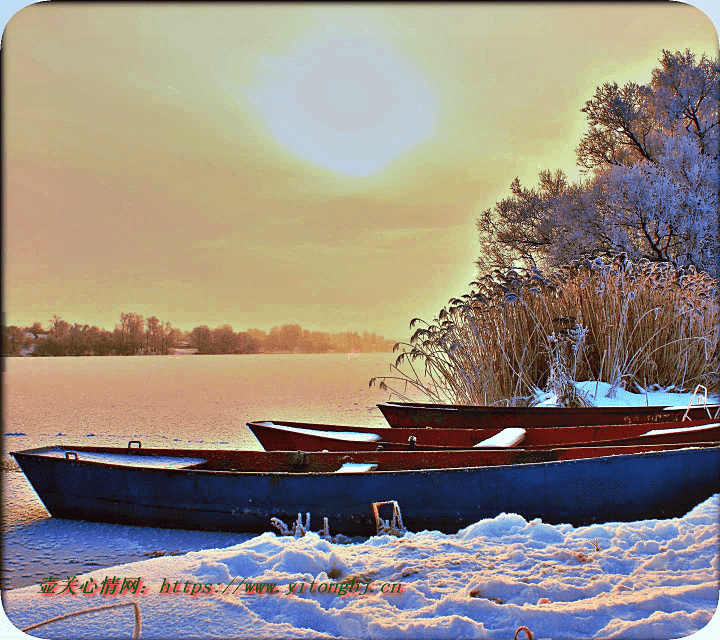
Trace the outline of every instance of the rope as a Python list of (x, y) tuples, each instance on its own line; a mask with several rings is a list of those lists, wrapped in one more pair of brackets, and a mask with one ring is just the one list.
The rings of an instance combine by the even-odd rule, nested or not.
[(141, 620), (140, 609), (136, 602), (127, 602), (123, 603), (117, 603), (90, 608), (57, 616), (39, 623), (34, 624), (20, 630), (26, 632), (45, 625), (51, 623), (76, 616), (103, 610), (118, 608), (126, 606), (133, 606), (135, 615), (135, 623), (132, 640), (139, 640), (141, 629)]

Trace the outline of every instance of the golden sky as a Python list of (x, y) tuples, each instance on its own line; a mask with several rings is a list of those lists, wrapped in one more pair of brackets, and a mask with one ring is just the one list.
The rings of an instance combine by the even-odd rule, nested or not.
[(648, 82), (663, 48), (718, 56), (717, 30), (700, 10), (681, 4), (616, 3), (379, 5), (76, 5), (41, 3), (25, 8), (13, 17), (4, 32), (4, 178), (5, 323), (24, 326), (53, 317), (113, 329), (121, 311), (154, 315), (183, 329), (229, 323), (237, 331), (293, 323), (309, 330), (374, 332), (396, 339), (408, 339), (411, 318), (431, 319), (449, 299), (468, 291), (478, 250), (475, 223), (478, 212), (507, 196), (514, 177), (534, 186), (539, 170), (560, 168), (576, 179), (575, 150), (586, 127), (581, 108), (602, 82)]

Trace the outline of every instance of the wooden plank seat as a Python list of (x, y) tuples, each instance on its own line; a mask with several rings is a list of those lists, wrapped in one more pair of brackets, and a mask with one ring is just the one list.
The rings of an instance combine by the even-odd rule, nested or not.
[(526, 433), (525, 429), (514, 427), (504, 429), (498, 433), (474, 445), (474, 448), (495, 447), (512, 447), (522, 442)]

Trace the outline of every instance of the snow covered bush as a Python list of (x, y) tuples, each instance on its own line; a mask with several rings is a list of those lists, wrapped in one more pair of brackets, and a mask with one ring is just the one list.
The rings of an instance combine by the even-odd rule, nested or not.
[(653, 384), (691, 389), (699, 383), (717, 390), (720, 370), (720, 284), (706, 273), (679, 268), (668, 262), (631, 261), (623, 253), (610, 260), (577, 260), (547, 275), (534, 268), (495, 273), (479, 279), (470, 293), (451, 301), (431, 323), (417, 329), (409, 342), (395, 345), (402, 350), (393, 369), (398, 375), (372, 379), (402, 398), (404, 394), (386, 384), (403, 382), (437, 402), (468, 404), (528, 404), (545, 388), (563, 389), (568, 403), (582, 404), (582, 399), (567, 390), (567, 380), (596, 380), (609, 383), (613, 388), (646, 388)]

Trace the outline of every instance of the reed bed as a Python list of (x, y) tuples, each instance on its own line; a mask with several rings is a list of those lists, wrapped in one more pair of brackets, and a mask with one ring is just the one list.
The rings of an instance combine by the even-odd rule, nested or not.
[(665, 388), (691, 389), (700, 384), (717, 391), (720, 378), (720, 287), (718, 281), (692, 268), (680, 270), (669, 263), (632, 262), (623, 254), (610, 259), (577, 260), (548, 275), (536, 269), (513, 269), (505, 273), (497, 271), (474, 282), (470, 293), (450, 301), (430, 324), (414, 318), (411, 328), (421, 323), (408, 343), (396, 343), (395, 350), (403, 349), (392, 368), (394, 375), (371, 379), (403, 400), (407, 396), (396, 389), (398, 381), (419, 391), (433, 402), (463, 404), (506, 404), (512, 406), (533, 404), (543, 390), (554, 391), (562, 405), (581, 405), (587, 402), (576, 390), (573, 380), (596, 380), (610, 383), (613, 389), (642, 390), (654, 385)]

